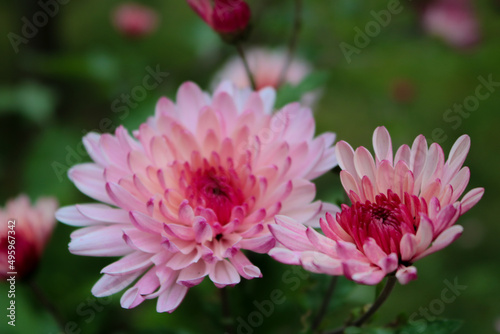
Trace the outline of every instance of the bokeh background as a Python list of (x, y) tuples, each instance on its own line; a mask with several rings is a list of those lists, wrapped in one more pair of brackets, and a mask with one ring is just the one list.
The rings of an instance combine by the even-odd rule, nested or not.
[[(458, 221), (466, 228), (463, 236), (448, 248), (418, 262), (419, 279), (406, 286), (398, 286), (374, 321), (385, 323), (404, 313), (409, 316), (440, 298), (447, 280), (467, 286), (454, 302), (445, 305), (440, 317), (465, 320), (459, 333), (500, 333), (499, 246), (500, 225), (498, 221), (500, 96), (499, 86), (457, 125), (442, 118), (446, 110), (474, 95), (481, 76), (500, 83), (500, 1), (478, 0), (473, 3), (482, 36), (473, 48), (456, 48), (422, 30), (414, 1), (401, 1), (402, 10), (348, 63), (339, 47), (342, 42), (354, 45), (355, 27), (363, 28), (374, 19), (370, 11), (387, 9), (387, 1), (330, 0), (326, 1), (307, 1), (304, 5), (304, 22), (297, 54), (309, 61), (325, 81), (322, 98), (316, 106), (317, 132), (333, 131), (353, 145), (371, 147), (371, 136), (376, 126), (385, 125), (392, 135), (394, 144), (411, 143), (418, 134), (424, 134), (431, 141), (438, 141), (447, 153), (457, 137), (465, 133), (472, 137), (472, 147), (466, 162), (472, 173), (469, 188), (483, 186), (487, 189), (482, 201)], [(78, 192), (65, 175), (71, 165), (90, 160), (81, 150), (81, 136), (92, 129), (109, 132), (122, 123), (131, 131), (153, 113), (156, 100), (163, 95), (173, 98), (181, 82), (191, 80), (209, 90), (212, 74), (236, 51), (222, 42), (190, 9), (184, 1), (142, 1), (157, 12), (160, 18), (156, 31), (144, 38), (127, 38), (112, 26), (111, 14), (121, 1), (65, 1), (53, 18), (15, 52), (7, 37), (10, 31), (20, 35), (24, 16), (30, 19), (42, 7), (34, 0), (3, 1), (0, 6), (0, 202), (24, 192), (34, 199), (43, 195), (56, 196), (61, 205), (92, 201)], [(223, 333), (218, 290), (208, 281), (190, 291), (181, 306), (172, 314), (157, 314), (154, 301), (147, 301), (132, 311), (119, 307), (119, 294), (102, 300), (91, 296), (90, 289), (99, 277), (99, 272), (112, 259), (80, 257), (68, 253), (69, 234), (75, 229), (58, 223), (35, 278), (38, 283), (70, 324), (68, 333)], [(259, 302), (269, 299), (274, 288), (283, 291), (284, 302), (263, 318), (262, 325), (242, 333), (299, 333), (315, 313), (329, 281), (327, 277), (295, 271), (261, 254), (251, 258), (262, 270), (265, 278), (244, 282), (229, 290), (233, 314), (246, 321)], [(253, 11), (253, 29), (248, 45), (283, 47), (288, 41), (293, 13), (293, 0), (249, 1)], [(5, 316), (0, 314), (0, 333), (60, 333), (55, 322), (29, 289), (19, 282), (17, 294), (17, 327), (7, 326)], [(356, 286), (341, 278), (325, 323), (330, 328), (340, 325), (351, 309), (373, 301), (374, 287)], [(142, 83), (147, 67), (158, 67), (169, 75), (125, 116), (112, 108), (112, 102)], [(316, 180), (319, 198), (330, 201), (343, 199), (338, 176), (332, 173)], [(7, 284), (1, 284), (0, 309), (7, 307)]]

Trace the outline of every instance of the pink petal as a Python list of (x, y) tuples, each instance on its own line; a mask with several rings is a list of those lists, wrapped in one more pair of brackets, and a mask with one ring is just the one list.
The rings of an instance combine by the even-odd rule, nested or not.
[(251, 279), (263, 276), (259, 268), (252, 264), (244, 254), (240, 250), (229, 260), (234, 266), (238, 272), (241, 276), (247, 279)]
[(56, 212), (55, 216), (57, 220), (69, 225), (74, 226), (86, 226), (99, 224), (102, 222), (95, 221), (83, 215), (77, 210), (76, 206), (67, 206), (61, 208)]
[(228, 285), (234, 285), (240, 282), (240, 276), (234, 266), (226, 260), (216, 262), (209, 275), (210, 278), (214, 283), (217, 287), (221, 288)]
[(140, 230), (146, 232), (154, 234), (159, 234), (163, 231), (163, 227), (162, 223), (151, 217), (140, 212), (134, 211), (130, 211), (129, 214), (130, 220), (135, 227)]
[(103, 226), (92, 226), (83, 228), (76, 231), (71, 234), (71, 241), (69, 244), (69, 248), (70, 252), (77, 255), (94, 256), (122, 256), (131, 253), (132, 249), (126, 244), (122, 238), (124, 225)]
[(454, 225), (439, 235), (434, 241), (430, 247), (418, 255), (414, 260), (416, 261), (422, 258), (442, 249), (446, 247), (454, 241), (461, 235), (463, 231), (463, 227), (459, 225)]
[(108, 195), (105, 188), (106, 182), (103, 175), (104, 169), (92, 163), (83, 163), (85, 164), (80, 164), (73, 167), (69, 170), (68, 175), (70, 179), (81, 192), (99, 201), (110, 204), (114, 204), (110, 197)]
[(268, 254), (274, 259), (279, 262), (286, 264), (295, 265), (300, 265), (301, 263), (300, 258), (300, 254), (302, 253), (298, 252), (292, 251), (286, 248), (277, 247), (270, 250)]
[(387, 160), (392, 166), (393, 162), (393, 157), (391, 137), (390, 137), (389, 133), (385, 127), (377, 127), (373, 135), (373, 145), (376, 157), (376, 162), (377, 164), (383, 160)]
[(396, 273), (396, 277), (401, 284), (404, 285), (408, 284), (409, 282), (414, 280), (417, 279), (417, 271), (416, 267), (412, 266), (408, 267), (401, 266)]
[(180, 304), (184, 298), (188, 290), (186, 286), (173, 283), (173, 284), (158, 296), (156, 311), (160, 313), (165, 312), (172, 313)]
[(148, 253), (134, 252), (125, 256), (119, 260), (107, 266), (101, 270), (101, 273), (112, 275), (120, 275), (132, 273), (139, 270), (141, 270), (142, 273), (144, 268), (152, 264), (151, 259), (152, 255)]
[(162, 240), (162, 236), (158, 234), (153, 234), (144, 232), (135, 228), (123, 229), (123, 238), (124, 240), (130, 248), (143, 252), (155, 254), (162, 250), (161, 245)]
[(195, 239), (197, 243), (203, 243), (206, 241), (211, 241), (213, 236), (213, 232), (211, 227), (210, 226), (207, 222), (205, 218), (201, 217), (196, 217), (193, 226), (193, 230), (195, 234)]
[(401, 239), (400, 243), (400, 247), (401, 257), (402, 261), (410, 261), (416, 253), (417, 249), (417, 241), (415, 235), (409, 233), (405, 233)]
[(419, 254), (428, 248), (433, 239), (434, 231), (432, 223), (427, 216), (422, 215), (420, 220), (420, 224), (417, 231), (416, 235), (417, 247), (417, 254)]
[(471, 190), (462, 198), (461, 203), (461, 213), (463, 214), (472, 208), (482, 197), (484, 193), (484, 188), (475, 188)]
[(191, 287), (199, 284), (208, 273), (208, 268), (204, 261), (198, 261), (181, 270), (177, 279), (177, 283), (189, 287)]
[(137, 271), (132, 273), (123, 275), (110, 275), (104, 274), (93, 287), (91, 291), (94, 296), (99, 297), (103, 297), (111, 295), (120, 291), (124, 289), (139, 277), (142, 273), (141, 271)]
[(271, 235), (266, 235), (260, 237), (254, 238), (244, 239), (239, 242), (238, 246), (243, 249), (247, 249), (261, 254), (266, 253), (274, 247), (276, 243), (275, 238)]
[(192, 252), (188, 254), (184, 254), (180, 252), (176, 253), (166, 264), (166, 266), (174, 270), (178, 270), (183, 269), (196, 262), (200, 259), (201, 255), (200, 251), (194, 250)]

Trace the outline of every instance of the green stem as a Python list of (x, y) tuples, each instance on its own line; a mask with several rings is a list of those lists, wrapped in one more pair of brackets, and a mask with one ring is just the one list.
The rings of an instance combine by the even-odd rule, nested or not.
[(294, 54), (298, 43), (298, 39), (302, 25), (302, 0), (295, 0), (294, 15), (292, 31), (288, 46), (288, 50), (287, 57), (285, 64), (283, 67), (281, 72), (278, 86), (281, 86), (284, 82), (289, 68), (293, 59)]
[(225, 328), (225, 332), (228, 334), (234, 334), (234, 330), (232, 322), (232, 318), (230, 310), (230, 305), (228, 296), (227, 292), (227, 288), (221, 288), (220, 291), (221, 304), (223, 316), (223, 321)]
[(334, 293), (338, 278), (337, 276), (333, 276), (330, 283), (327, 291), (324, 297), (322, 304), (318, 313), (312, 324), (311, 329), (313, 332), (318, 328), (322, 321), (327, 311), (329, 304)]
[(235, 44), (237, 50), (240, 57), (241, 58), (245, 68), (245, 70), (247, 74), (253, 90), (256, 90), (257, 87), (252, 73), (251, 71), (241, 43), (239, 42)]
[(34, 280), (29, 281), (29, 285), (33, 293), (36, 297), (41, 303), (44, 307), (52, 316), (58, 325), (59, 329), (63, 332), (65, 331), (65, 325), (66, 323), (60, 312), (59, 312), (55, 306), (48, 298), (41, 288)]
[(328, 333), (329, 334), (342, 334), (347, 327), (352, 326), (359, 327), (371, 317), (380, 307), (387, 299), (392, 291), (394, 287), (397, 280), (395, 276), (389, 276), (383, 290), (382, 291), (368, 311), (365, 313), (358, 319), (353, 322), (347, 324), (347, 325)]

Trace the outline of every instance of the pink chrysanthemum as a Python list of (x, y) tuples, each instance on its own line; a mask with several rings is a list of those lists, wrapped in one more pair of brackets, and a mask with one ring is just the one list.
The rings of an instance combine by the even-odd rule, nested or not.
[(207, 276), (219, 287), (238, 284), (240, 277), (250, 279), (261, 276), (260, 270), (249, 261), (241, 250), (265, 253), (275, 246), (275, 241), (268, 229), (277, 213), (289, 215), (302, 223), (314, 222), (316, 216), (328, 205), (313, 201), (316, 187), (309, 181), (336, 166), (333, 133), (326, 133), (314, 139), (315, 123), (310, 110), (294, 102), (272, 115), (275, 93), (271, 88), (259, 91), (239, 90), (226, 81), (218, 87), (212, 97), (204, 93), (194, 83), (185, 83), (179, 89), (175, 103), (166, 98), (159, 99), (154, 115), (134, 133), (136, 140), (122, 127), (117, 128), (115, 135), (91, 133), (84, 138), (84, 143), (94, 163), (80, 164), (70, 170), (69, 177), (82, 192), (106, 204), (82, 204), (63, 208), (56, 213), (59, 220), (70, 225), (85, 226), (72, 234), (69, 249), (73, 254), (91, 256), (124, 256), (102, 270), (103, 275), (91, 291), (98, 297), (113, 294), (133, 284), (122, 296), (121, 303), (124, 308), (133, 308), (145, 300), (158, 297), (157, 312), (171, 312), (179, 305), (189, 288), (198, 284)]
[(326, 219), (320, 219), (320, 225), (325, 236), (286, 217), (277, 217), (277, 225), (270, 226), (271, 231), (278, 241), (288, 248), (275, 248), (269, 253), (277, 260), (291, 264), (298, 264), (311, 271), (333, 275), (344, 275), (348, 278), (362, 284), (378, 284), (386, 275), (394, 273), (401, 284), (405, 284), (418, 277), (414, 262), (449, 245), (461, 235), (463, 227), (455, 224), (458, 218), (478, 202), (483, 195), (484, 189), (478, 188), (472, 190), (459, 200), (469, 181), (470, 173), (467, 167), (462, 167), (470, 146), (470, 139), (465, 134), (456, 141), (446, 162), (441, 147), (435, 143), (428, 148), (425, 138), (421, 135), (416, 138), (411, 148), (406, 145), (400, 147), (394, 158), (390, 135), (383, 126), (374, 131), (373, 141), (375, 160), (366, 148), (360, 147), (355, 151), (344, 140), (335, 145), (341, 171), (341, 181), (352, 202), (352, 206), (342, 205), (342, 211), (334, 214), (326, 213)]
[[(8, 272), (16, 272), (17, 279), (22, 279), (29, 276), (36, 268), (41, 257), (46, 244), (52, 233), (55, 223), (54, 214), (58, 206), (57, 201), (53, 198), (48, 197), (38, 199), (34, 206), (31, 205), (28, 196), (21, 195), (16, 198), (7, 202), (5, 209), (0, 209), (0, 220), (2, 223), (0, 230), (0, 278), (5, 279), (9, 277)], [(15, 257), (9, 259), (7, 255), (12, 255)], [(9, 250), (9, 244), (14, 246)], [(7, 223), (12, 220), (14, 223)]]

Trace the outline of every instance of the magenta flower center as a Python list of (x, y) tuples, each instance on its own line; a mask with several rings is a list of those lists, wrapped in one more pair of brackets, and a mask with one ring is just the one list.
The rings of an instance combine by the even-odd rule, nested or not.
[(395, 194), (389, 191), (388, 196), (382, 194), (377, 196), (375, 204), (369, 201), (362, 203), (355, 203), (350, 207), (343, 205), (341, 213), (337, 213), (337, 220), (341, 226), (353, 239), (359, 250), (363, 251), (363, 245), (368, 238), (373, 238), (380, 248), (388, 254), (393, 253), (400, 254), (399, 246), (402, 236), (406, 233), (411, 233), (415, 234), (415, 220), (412, 216), (409, 209), (406, 205), (402, 204), (400, 198)]
[(201, 206), (213, 210), (218, 219), (219, 223), (223, 225), (227, 224), (230, 220), (233, 208), (244, 203), (244, 197), (240, 188), (238, 188), (238, 179), (233, 175), (231, 175), (221, 168), (217, 170), (213, 167), (207, 170), (199, 169), (193, 176), (191, 186), (187, 189), (187, 193), (191, 206)]

